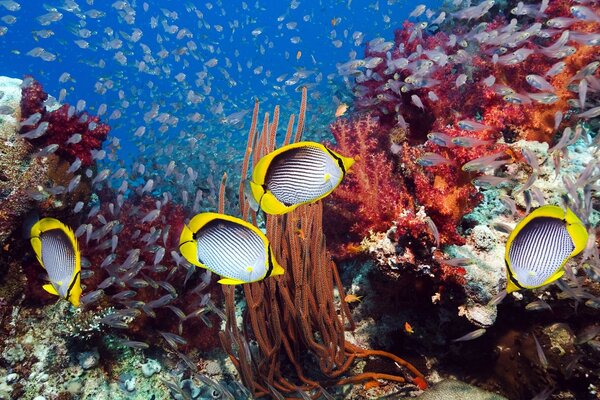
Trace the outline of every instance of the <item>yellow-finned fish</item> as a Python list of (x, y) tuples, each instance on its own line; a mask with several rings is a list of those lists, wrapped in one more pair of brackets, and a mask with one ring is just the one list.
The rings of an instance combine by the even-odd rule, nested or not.
[(587, 230), (581, 221), (570, 209), (564, 210), (560, 207), (551, 205), (546, 205), (536, 209), (520, 221), (508, 237), (505, 253), (505, 261), (507, 269), (507, 293), (524, 289), (532, 289), (546, 285), (560, 278), (564, 273), (563, 267), (569, 259), (577, 255), (585, 248), (588, 238)]
[(198, 214), (191, 219), (188, 225), (184, 225), (180, 238), (179, 251), (192, 264), (209, 270), (223, 277), (217, 282), (227, 285), (234, 285), (258, 281), (270, 276), (282, 275), (284, 270), (276, 261), (267, 237), (255, 226), (241, 219), (223, 214), (207, 212)]
[(268, 214), (286, 214), (302, 204), (311, 203), (323, 198), (332, 192), (339, 184), (355, 160), (341, 155), (316, 142), (299, 142), (284, 146), (268, 154), (259, 160), (252, 173), (252, 179), (246, 181), (246, 194), (251, 206), (255, 210), (261, 209)]
[(81, 257), (77, 241), (72, 230), (67, 226), (55, 218), (43, 218), (33, 225), (30, 231), (30, 242), (40, 263), (48, 273), (50, 283), (43, 285), (43, 289), (50, 293), (66, 299), (76, 307), (79, 307), (82, 290), (80, 281), (81, 267)]

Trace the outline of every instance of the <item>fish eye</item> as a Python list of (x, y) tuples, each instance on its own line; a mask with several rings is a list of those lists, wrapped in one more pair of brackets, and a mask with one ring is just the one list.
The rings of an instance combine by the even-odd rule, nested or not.
[(221, 398), (222, 395), (221, 392), (215, 389), (214, 388), (211, 392), (211, 398), (213, 399), (217, 399)]

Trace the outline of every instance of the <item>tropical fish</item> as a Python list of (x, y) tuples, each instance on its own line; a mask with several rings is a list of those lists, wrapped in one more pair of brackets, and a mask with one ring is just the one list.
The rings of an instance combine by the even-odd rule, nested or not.
[(270, 276), (282, 275), (285, 271), (276, 261), (268, 239), (256, 226), (238, 218), (218, 213), (201, 213), (193, 217), (183, 229), (180, 237), (179, 250), (186, 260), (195, 266), (207, 269), (223, 277), (218, 282), (225, 285), (234, 285), (258, 281)]
[(338, 117), (344, 115), (348, 108), (348, 105), (344, 103), (342, 103), (338, 105), (335, 112), (335, 116)]
[(316, 142), (299, 142), (284, 146), (268, 154), (259, 160), (253, 171), (251, 180), (246, 180), (245, 185), (246, 196), (254, 210), (260, 209), (269, 214), (283, 214), (291, 211), (300, 205), (314, 202), (330, 194), (339, 184), (355, 160), (341, 155)]
[(567, 261), (579, 253), (585, 248), (588, 237), (587, 230), (581, 221), (570, 209), (564, 210), (560, 207), (551, 205), (546, 205), (536, 209), (518, 223), (507, 239), (505, 258), (508, 279), (507, 292), (510, 293), (522, 289), (532, 289), (546, 285), (560, 278), (564, 273), (563, 268)]
[(46, 270), (50, 279), (50, 283), (43, 285), (43, 289), (50, 293), (66, 299), (76, 307), (79, 307), (82, 290), (80, 281), (81, 263), (81, 257), (77, 241), (72, 230), (57, 219), (51, 218), (43, 218), (32, 226), (30, 232), (30, 242), (40, 263)]
[(447, 164), (453, 164), (454, 162), (438, 154), (430, 152), (427, 152), (417, 159), (416, 161), (419, 165), (427, 167), (433, 166), (437, 166)]

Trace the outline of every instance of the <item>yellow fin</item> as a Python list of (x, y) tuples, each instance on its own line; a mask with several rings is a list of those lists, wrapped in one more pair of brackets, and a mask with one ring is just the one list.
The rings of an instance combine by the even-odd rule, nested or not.
[(327, 173), (326, 172), (324, 179), (325, 182), (329, 181), (331, 178), (331, 174)]
[(260, 206), (263, 211), (268, 214), (278, 215), (287, 213), (298, 207), (301, 204), (294, 204), (290, 206), (287, 206), (282, 203), (268, 190), (262, 197), (261, 201)]
[(572, 252), (569, 258), (574, 256), (584, 250), (587, 244), (588, 238), (588, 233), (584, 225), (580, 219), (569, 209), (567, 209), (565, 219), (567, 223), (566, 228), (574, 244), (575, 248)]
[(271, 276), (275, 276), (282, 275), (286, 272), (285, 271), (275, 260), (273, 269), (271, 273)]
[(222, 278), (217, 282), (223, 285), (234, 285), (248, 283), (243, 281), (231, 278)]
[(50, 284), (47, 284), (43, 285), (43, 289), (49, 293), (54, 295), (59, 296), (59, 294), (56, 290), (53, 285), (49, 283)]
[(187, 225), (184, 225), (180, 238), (179, 251), (187, 261), (196, 266), (201, 267), (201, 265), (198, 260), (197, 251), (197, 242), (193, 238), (193, 233)]

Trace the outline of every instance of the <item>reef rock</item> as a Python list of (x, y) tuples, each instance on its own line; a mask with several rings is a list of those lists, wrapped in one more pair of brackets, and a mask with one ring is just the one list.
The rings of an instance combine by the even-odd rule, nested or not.
[(436, 384), (426, 391), (417, 399), (422, 400), (488, 400), (506, 400), (506, 398), (497, 394), (486, 391), (457, 380), (445, 380)]
[(21, 226), (24, 215), (33, 208), (34, 202), (27, 193), (32, 188), (42, 187), (48, 170), (48, 165), (45, 159), (31, 157), (32, 145), (18, 135), (19, 130), (21, 90), (22, 80), (0, 76), (0, 211), (0, 244), (4, 242), (13, 231)]

